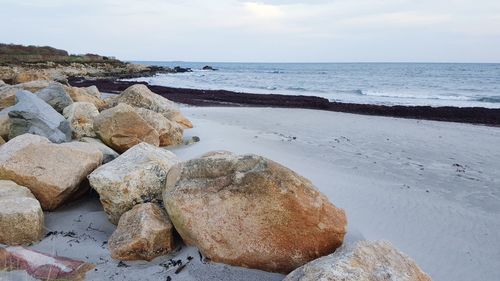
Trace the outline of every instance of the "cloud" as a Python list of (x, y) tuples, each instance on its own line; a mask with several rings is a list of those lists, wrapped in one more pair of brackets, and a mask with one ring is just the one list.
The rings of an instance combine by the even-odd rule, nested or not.
[[(473, 2), (465, 0), (309, 0), (220, 0), (216, 1), (196, 0), (89, 0), (85, 1), (69, 0), (2, 0), (2, 19), (14, 28), (0, 28), (0, 39), (5, 42), (46, 45), (65, 48), (74, 53), (93, 52), (114, 55), (124, 59), (192, 60), (285, 61), (349, 61), (366, 60), (375, 61), (412, 60), (417, 57), (423, 60), (500, 60), (500, 0), (477, 0)], [(457, 52), (442, 52), (447, 49)]]
[(260, 19), (278, 19), (283, 17), (284, 16), (284, 12), (283, 11), (279, 6), (264, 4), (256, 2), (245, 2), (244, 5), (245, 9), (249, 12), (256, 17)]
[(385, 27), (389, 25), (397, 26), (399, 29), (403, 26), (425, 26), (438, 24), (451, 21), (451, 15), (441, 14), (427, 14), (416, 12), (395, 12), (393, 13), (388, 13), (372, 15), (357, 17), (348, 18), (340, 22), (346, 25), (366, 27), (372, 27), (376, 25), (384, 26)]

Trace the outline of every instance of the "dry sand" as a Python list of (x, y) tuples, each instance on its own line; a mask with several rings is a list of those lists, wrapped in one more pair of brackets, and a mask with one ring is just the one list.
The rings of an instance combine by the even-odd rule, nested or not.
[[(202, 142), (171, 149), (183, 159), (190, 159), (211, 150), (229, 150), (239, 153), (256, 153), (280, 162), (308, 178), (338, 206), (346, 210), (349, 222), (348, 241), (363, 238), (388, 240), (401, 250), (414, 258), (417, 262), (434, 280), (451, 281), (497, 281), (500, 277), (500, 128), (451, 123), (367, 116), (310, 110), (257, 108), (209, 108), (185, 107), (182, 112), (195, 123), (195, 128), (186, 131), (186, 137), (199, 136)], [(127, 262), (123, 266), (110, 258), (105, 243), (114, 228), (107, 220), (96, 197), (74, 203), (55, 212), (46, 214), (47, 231), (63, 231), (63, 234), (52, 235), (31, 248), (98, 264), (97, 270), (88, 274), (88, 280), (166, 280), (168, 275), (174, 280), (281, 280), (283, 275), (202, 262), (196, 249), (184, 246), (173, 256), (158, 258), (151, 263), (141, 262)], [(172, 258), (186, 262), (188, 256), (194, 257), (179, 274), (175, 274), (176, 267), (166, 268), (160, 265)], [(30, 280), (23, 272), (0, 273), (0, 280)]]

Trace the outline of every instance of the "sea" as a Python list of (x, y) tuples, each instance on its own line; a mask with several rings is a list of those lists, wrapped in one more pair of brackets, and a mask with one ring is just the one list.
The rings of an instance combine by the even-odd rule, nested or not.
[[(500, 108), (500, 63), (333, 63), (239, 63), (205, 62), (166, 62), (134, 61), (134, 63), (162, 66), (191, 68), (193, 72), (167, 74), (160, 74), (153, 77), (134, 78), (128, 80), (144, 81), (154, 85), (182, 88), (225, 90), (249, 93), (317, 96), (326, 98), (332, 101), (367, 104), (444, 106)], [(201, 70), (206, 64), (218, 70)]]

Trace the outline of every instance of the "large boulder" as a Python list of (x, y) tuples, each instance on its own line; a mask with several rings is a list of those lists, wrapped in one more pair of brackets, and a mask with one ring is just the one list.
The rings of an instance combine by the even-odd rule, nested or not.
[(315, 260), (291, 272), (283, 281), (314, 281), (319, 280), (342, 281), (428, 281), (432, 279), (423, 272), (413, 260), (393, 247), (390, 243), (383, 241), (360, 241), (354, 244), (344, 245), (333, 254)]
[(124, 152), (138, 143), (145, 142), (159, 147), (159, 133), (145, 121), (134, 109), (134, 108), (126, 104), (118, 104), (117, 106), (103, 111), (94, 119), (94, 130), (101, 140), (107, 145), (119, 152)]
[(39, 80), (41, 81), (35, 81), (14, 85), (5, 85), (0, 88), (0, 110), (1, 110), (14, 105), (16, 102), (16, 93), (20, 90), (26, 90), (32, 92), (36, 92), (41, 90), (49, 86), (49, 81)]
[(137, 204), (149, 202), (161, 202), (161, 190), (165, 183), (167, 173), (171, 167), (180, 161), (173, 153), (146, 143), (140, 143), (125, 152), (116, 159), (98, 168), (88, 176), (91, 187), (95, 189), (99, 194), (101, 202), (108, 217), (112, 223), (117, 224), (121, 215)]
[(14, 154), (30, 145), (35, 144), (50, 144), (51, 142), (45, 137), (40, 136), (36, 135), (27, 134), (19, 136), (9, 141), (9, 145), (3, 146), (0, 151), (1, 151), (0, 158), (0, 166), (11, 158)]
[(3, 137), (0, 136), (0, 145), (6, 144), (5, 143), (5, 139), (4, 141)]
[(31, 81), (14, 85), (11, 86), (17, 89), (20, 89), (32, 92), (33, 93), (37, 92), (49, 86), (50, 85), (50, 81), (46, 80), (33, 80), (35, 81)]
[(94, 88), (83, 88), (67, 86), (64, 86), (66, 91), (70, 96), (74, 102), (88, 102), (92, 103), (100, 110), (106, 108), (107, 104), (102, 100), (97, 95)]
[(147, 109), (141, 108), (135, 108), (136, 112), (151, 126), (158, 132), (159, 136), (159, 145), (162, 146), (176, 145), (183, 142), (183, 127), (177, 123), (169, 120), (161, 114)]
[(14, 182), (6, 180), (0, 180), (0, 243), (10, 245), (15, 245), (30, 244), (39, 241), (43, 237), (44, 231), (43, 227), (44, 217), (42, 209), (39, 202), (35, 198), (28, 188), (18, 185)]
[(94, 130), (94, 120), (99, 114), (98, 110), (93, 103), (86, 102), (76, 102), (63, 109), (63, 116), (69, 121), (72, 131), (72, 137), (75, 139), (80, 139), (83, 137), (96, 137)]
[(111, 236), (108, 241), (111, 257), (118, 260), (145, 260), (150, 261), (159, 256), (165, 255), (174, 250), (174, 242), (173, 227), (164, 209), (160, 208), (156, 203), (146, 203), (137, 205), (122, 215), (119, 221), (117, 228)]
[(9, 139), (27, 133), (34, 134), (46, 137), (53, 142), (58, 143), (69, 141), (71, 140), (71, 129), (67, 120), (50, 106), (38, 97), (30, 92), (21, 90), (16, 93), (17, 104), (9, 111), (10, 126)]
[(175, 165), (169, 171), (163, 195), (164, 204), (171, 220), (179, 234), (187, 244), (197, 246), (205, 256), (217, 262), (269, 271), (286, 273), (314, 259), (331, 253), (341, 245), (346, 231), (346, 217), (344, 211), (336, 207), (306, 179), (287, 168), (263, 157), (251, 154), (239, 156), (226, 152), (213, 152), (199, 158)]
[(54, 108), (57, 112), (62, 113), (64, 109), (72, 104), (73, 102), (70, 96), (66, 92), (62, 84), (55, 82), (50, 82), (49, 86), (37, 92), (36, 95), (47, 103)]
[(170, 120), (178, 123), (185, 128), (192, 128), (192, 123), (185, 117), (181, 114), (180, 110), (176, 107), (175, 103), (154, 93), (155, 92), (150, 91), (148, 87), (142, 84), (137, 84), (132, 86), (131, 86), (121, 93), (115, 100), (118, 103), (125, 103), (135, 107), (138, 107), (148, 109), (160, 113)]
[(15, 76), (13, 80), (14, 84), (24, 83), (39, 80), (49, 80), (49, 77), (45, 71), (37, 70), (29, 70), (27, 71), (22, 71), (20, 72), (16, 75)]
[(85, 180), (87, 175), (100, 165), (102, 161), (102, 153), (96, 148), (84, 143), (77, 145), (71, 143), (65, 144), (56, 144), (52, 143), (46, 138), (29, 134), (25, 134), (12, 139), (7, 143), (0, 147), (0, 179), (11, 180), (30, 189), (31, 191), (40, 202), (44, 210), (53, 210), (62, 204), (69, 198), (71, 198), (80, 192), (80, 183)]
[(119, 155), (118, 153), (109, 147), (104, 144), (103, 142), (98, 139), (86, 137), (84, 137), (80, 139), (81, 142), (85, 142), (91, 144), (101, 151), (103, 155), (103, 162), (101, 163), (105, 164), (112, 161), (118, 157)]

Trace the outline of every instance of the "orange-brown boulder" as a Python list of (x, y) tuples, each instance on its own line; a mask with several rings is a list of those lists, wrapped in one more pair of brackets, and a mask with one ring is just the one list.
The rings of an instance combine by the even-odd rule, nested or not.
[(169, 171), (163, 195), (164, 205), (175, 228), (187, 244), (197, 246), (204, 255), (216, 262), (275, 272), (287, 273), (310, 261), (333, 252), (342, 244), (346, 229), (346, 217), (344, 211), (331, 204), (327, 197), (317, 190), (310, 181), (287, 168), (275, 162), (260, 156), (250, 154), (240, 156), (225, 152), (210, 153), (203, 157), (175, 165)]
[(144, 142), (157, 146), (160, 144), (158, 132), (143, 119), (134, 109), (134, 108), (126, 104), (118, 104), (117, 106), (103, 111), (94, 119), (94, 130), (97, 136), (108, 146), (119, 152), (124, 152), (135, 145)]

